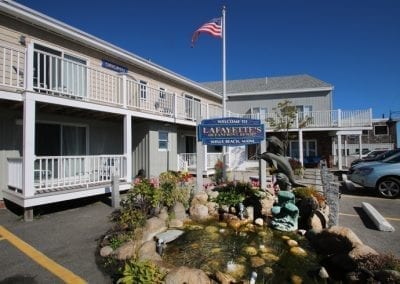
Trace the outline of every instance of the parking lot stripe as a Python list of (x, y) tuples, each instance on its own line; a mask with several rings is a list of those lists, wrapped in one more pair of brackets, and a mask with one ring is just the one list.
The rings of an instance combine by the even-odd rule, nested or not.
[[(340, 213), (338, 214), (340, 215), (354, 217), (358, 217), (360, 216), (356, 214)], [(384, 219), (394, 221), (400, 221), (400, 218), (388, 217), (384, 217)]]
[(58, 277), (66, 283), (85, 283), (87, 282), (69, 270), (65, 268), (49, 258), (45, 255), (7, 230), (2, 226), (0, 226), (0, 236), (1, 236), (12, 244), (17, 248), (36, 262), (43, 267), (48, 270), (56, 276)]

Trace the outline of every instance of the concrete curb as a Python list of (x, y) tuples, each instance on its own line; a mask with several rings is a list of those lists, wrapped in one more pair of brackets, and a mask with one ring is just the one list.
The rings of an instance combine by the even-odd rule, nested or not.
[(391, 232), (395, 231), (394, 227), (375, 209), (372, 205), (366, 202), (362, 202), (362, 207), (369, 217), (380, 231), (386, 231)]

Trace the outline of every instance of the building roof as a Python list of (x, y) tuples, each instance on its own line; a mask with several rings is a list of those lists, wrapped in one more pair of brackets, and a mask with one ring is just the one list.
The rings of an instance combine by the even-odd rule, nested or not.
[[(226, 82), (226, 93), (230, 95), (246, 95), (286, 93), (321, 91), (329, 91), (333, 90), (333, 86), (330, 84), (308, 75), (304, 74), (302, 75), (285, 76), (275, 77), (270, 77), (236, 80), (231, 80)], [(218, 93), (222, 94), (222, 84), (221, 80), (216, 82), (206, 82), (202, 85)]]

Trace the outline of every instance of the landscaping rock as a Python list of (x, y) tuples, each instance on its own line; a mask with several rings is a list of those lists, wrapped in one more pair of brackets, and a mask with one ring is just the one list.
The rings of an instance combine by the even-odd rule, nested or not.
[(182, 228), (184, 226), (183, 221), (177, 219), (173, 219), (169, 221), (169, 227), (172, 228)]
[(113, 252), (113, 249), (109, 246), (104, 246), (106, 247), (102, 247), (100, 250), (100, 254), (102, 257), (106, 257), (110, 256)]
[(318, 276), (322, 279), (328, 279), (329, 277), (329, 275), (326, 269), (324, 268), (326, 267), (321, 267), (318, 272)]
[(349, 252), (349, 256), (352, 260), (356, 261), (362, 258), (366, 257), (370, 255), (378, 255), (378, 253), (372, 248), (364, 244), (358, 244)]
[(168, 284), (180, 284), (184, 283), (189, 284), (211, 284), (211, 282), (209, 278), (204, 271), (203, 271), (199, 269), (190, 268), (183, 266), (178, 268), (171, 270), (165, 278), (165, 283)]
[(153, 239), (155, 235), (165, 231), (166, 230), (167, 230), (166, 222), (163, 220), (157, 217), (153, 217), (149, 219), (148, 219), (145, 226), (143, 230), (143, 236), (142, 238), (143, 242), (149, 241)]
[(116, 249), (113, 253), (114, 257), (118, 260), (127, 260), (133, 257), (138, 246), (136, 242), (132, 241), (128, 241), (130, 242), (125, 243)]
[(256, 256), (254, 256), (250, 258), (251, 266), (251, 267), (255, 268), (265, 265), (266, 262), (265, 261), (263, 258)]
[(294, 240), (290, 239), (291, 240), (287, 240), (287, 243), (289, 247), (294, 247), (298, 246), (298, 242)]
[(217, 216), (219, 215), (218, 208), (218, 204), (214, 202), (207, 202), (206, 205), (208, 209), (208, 214), (211, 216)]
[(259, 226), (263, 226), (264, 224), (264, 222), (262, 218), (257, 218), (254, 223)]
[(140, 260), (161, 261), (162, 259), (160, 255), (156, 252), (156, 242), (154, 241), (147, 241), (141, 246), (138, 252), (138, 256), (139, 260)]
[(176, 202), (172, 210), (172, 211), (174, 215), (175, 219), (182, 221), (184, 221), (188, 218), (185, 207), (184, 206), (181, 202)]
[(260, 200), (261, 204), (261, 214), (264, 216), (271, 216), (271, 210), (273, 206), (275, 201), (274, 196), (270, 195), (267, 195), (266, 197)]
[(192, 204), (203, 204), (203, 205), (207, 203), (208, 199), (208, 194), (206, 192), (202, 191), (198, 192), (197, 192), (193, 197), (191, 205)]
[(168, 211), (167, 207), (163, 207), (157, 217), (164, 221), (167, 221), (169, 218)]
[(228, 284), (235, 283), (236, 281), (231, 275), (223, 273), (224, 272), (218, 271), (217, 271), (215, 275), (216, 278), (220, 284)]
[(290, 249), (290, 253), (296, 256), (300, 256), (302, 257), (307, 256), (307, 252), (303, 249), (301, 247), (295, 246), (297, 247), (291, 247)]
[(202, 204), (195, 204), (190, 207), (190, 215), (192, 220), (197, 221), (204, 221), (209, 219), (210, 217), (208, 213), (208, 207)]

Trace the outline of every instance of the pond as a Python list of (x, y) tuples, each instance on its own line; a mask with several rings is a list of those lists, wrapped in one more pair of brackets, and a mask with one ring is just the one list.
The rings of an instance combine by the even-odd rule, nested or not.
[(186, 226), (185, 233), (166, 247), (163, 257), (164, 260), (176, 266), (185, 266), (201, 269), (210, 275), (214, 275), (219, 271), (232, 276), (237, 280), (249, 280), (253, 272), (257, 272), (257, 279), (255, 283), (286, 283), (290, 282), (297, 283), (324, 283), (309, 271), (317, 271), (320, 266), (317, 255), (311, 250), (306, 239), (298, 234), (277, 231), (269, 228), (263, 228), (250, 224), (244, 225), (238, 230), (231, 229), (226, 222), (214, 222), (205, 223), (192, 223)]

